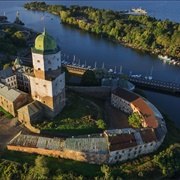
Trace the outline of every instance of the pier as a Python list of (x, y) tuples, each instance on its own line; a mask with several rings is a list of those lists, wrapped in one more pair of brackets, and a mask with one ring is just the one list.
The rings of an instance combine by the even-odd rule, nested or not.
[(141, 87), (147, 89), (154, 90), (166, 93), (173, 93), (175, 95), (180, 95), (180, 84), (169, 82), (158, 80), (145, 78), (143, 77), (133, 77), (129, 76), (127, 80), (131, 82), (138, 87)]

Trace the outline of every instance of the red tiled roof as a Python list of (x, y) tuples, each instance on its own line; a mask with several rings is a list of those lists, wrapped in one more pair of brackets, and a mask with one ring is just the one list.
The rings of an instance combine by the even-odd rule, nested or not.
[(110, 145), (109, 147), (110, 151), (114, 151), (128, 148), (136, 146), (137, 144), (134, 134), (117, 134), (114, 136), (108, 136), (108, 138)]
[(154, 115), (153, 111), (146, 103), (142, 98), (139, 98), (135, 100), (131, 103), (139, 110), (139, 111), (144, 118), (145, 121), (148, 127), (150, 127), (154, 128), (158, 127), (158, 122), (155, 116)]
[(141, 137), (144, 143), (147, 143), (158, 140), (156, 139), (156, 135), (154, 131), (154, 129), (145, 129), (147, 130), (140, 131)]

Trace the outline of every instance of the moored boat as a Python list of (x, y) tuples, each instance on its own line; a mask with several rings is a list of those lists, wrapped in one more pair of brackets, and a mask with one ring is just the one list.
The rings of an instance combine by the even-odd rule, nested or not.
[(171, 57), (166, 56), (168, 55), (162, 56), (164, 55), (158, 55), (158, 58), (166, 61), (171, 61)]
[(147, 11), (142, 9), (140, 8), (142, 7), (135, 9), (133, 8), (131, 11), (138, 14), (147, 14)]

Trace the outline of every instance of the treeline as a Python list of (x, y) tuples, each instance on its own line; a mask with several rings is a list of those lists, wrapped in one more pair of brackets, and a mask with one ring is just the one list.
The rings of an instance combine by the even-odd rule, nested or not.
[(13, 55), (17, 55), (18, 50), (27, 46), (26, 40), (26, 36), (25, 35), (22, 31), (18, 31), (16, 27), (12, 26), (4, 28), (0, 28), (3, 33), (3, 34), (0, 38), (0, 53), (8, 54)]
[(25, 9), (32, 9), (43, 10), (54, 13), (60, 15), (61, 21), (63, 23), (69, 24), (89, 32), (97, 34), (103, 37), (107, 37), (118, 42), (124, 43), (129, 46), (140, 49), (152, 52), (170, 55), (176, 57), (180, 57), (180, 24), (175, 22), (169, 21), (168, 19), (164, 21), (158, 20), (156, 18), (148, 16), (143, 16), (129, 15), (122, 12), (118, 12), (110, 10), (99, 9), (91, 7), (84, 6), (72, 5), (68, 8), (62, 5), (48, 5), (44, 2), (32, 2), (24, 5)]
[[(23, 180), (29, 179), (34, 180), (40, 179), (44, 180), (48, 179), (57, 180), (61, 179), (76, 180), (96, 179), (97, 180), (109, 180), (118, 179), (116, 180), (125, 179), (158, 179), (164, 177), (169, 178), (171, 177), (175, 179), (180, 176), (180, 160), (179, 156), (180, 152), (180, 144), (174, 144), (165, 150), (156, 155), (152, 156), (151, 158), (148, 156), (138, 158), (134, 160), (123, 163), (120, 163), (115, 166), (105, 165), (92, 165), (85, 163), (77, 162), (69, 160), (57, 159), (51, 157), (36, 155), (28, 155), (27, 153), (11, 152), (9, 156), (5, 157), (6, 159), (0, 159), (0, 179), (7, 180), (16, 180), (14, 179)], [(20, 162), (22, 158), (27, 158), (27, 162), (24, 163)], [(16, 159), (17, 162), (7, 159), (12, 159)], [(4, 154), (8, 155), (8, 151)]]

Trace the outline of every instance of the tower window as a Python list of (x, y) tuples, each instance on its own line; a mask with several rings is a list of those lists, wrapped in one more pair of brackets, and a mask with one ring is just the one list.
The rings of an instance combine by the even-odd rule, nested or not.
[(41, 68), (38, 68), (38, 70), (41, 70)]
[(46, 85), (42, 85), (45, 87), (46, 87)]
[(51, 68), (47, 69), (50, 71), (51, 71)]
[(50, 60), (49, 62), (48, 60), (48, 64), (51, 64)]
[(38, 63), (40, 63), (40, 60), (37, 60)]

